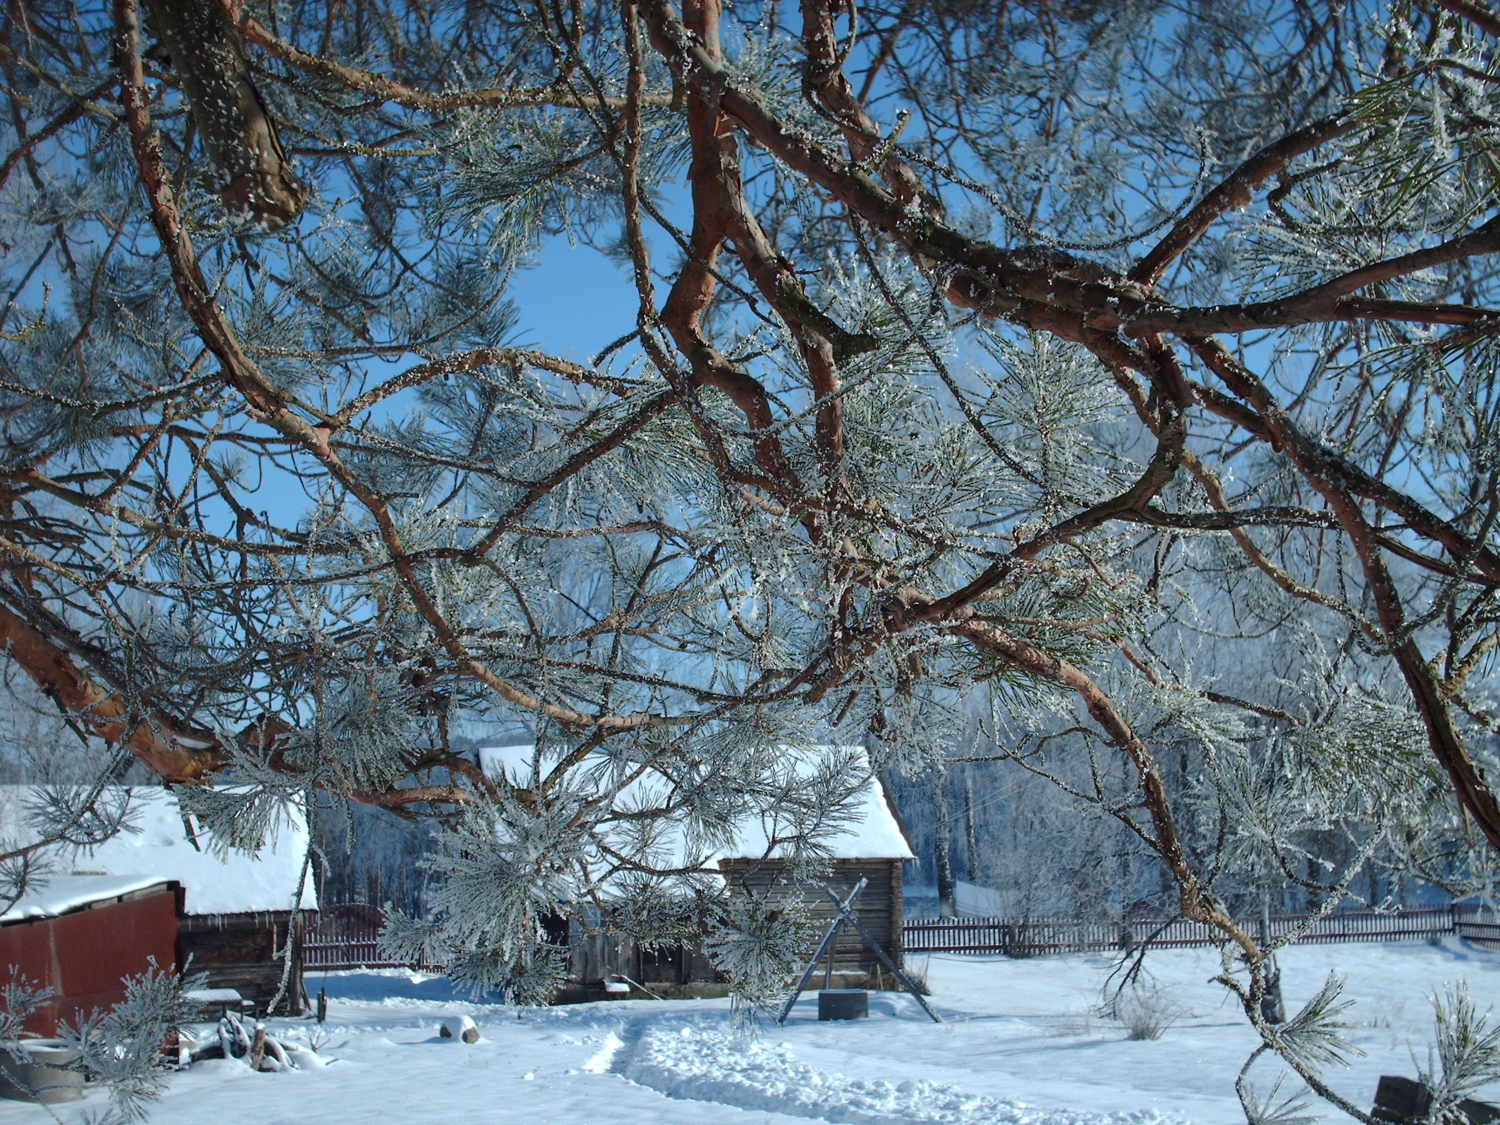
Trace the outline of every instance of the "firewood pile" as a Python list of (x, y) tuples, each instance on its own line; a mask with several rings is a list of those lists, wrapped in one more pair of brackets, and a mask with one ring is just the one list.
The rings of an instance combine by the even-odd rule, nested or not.
[(181, 1055), (186, 1063), (220, 1058), (241, 1059), (253, 1070), (264, 1072), (278, 1072), (321, 1068), (331, 1061), (320, 1056), (309, 1046), (279, 1039), (270, 1035), (263, 1023), (257, 1022), (248, 1028), (238, 1014), (227, 1011), (217, 1022), (216, 1036), (200, 1043), (184, 1041)]

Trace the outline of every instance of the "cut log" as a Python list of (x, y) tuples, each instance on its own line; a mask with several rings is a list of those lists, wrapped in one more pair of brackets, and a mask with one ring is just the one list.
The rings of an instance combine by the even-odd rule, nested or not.
[(279, 1040), (266, 1036), (265, 1043), (265, 1054), (259, 1069), (275, 1072), (282, 1072), (296, 1069)]
[(468, 1044), (473, 1044), (478, 1042), (480, 1035), (478, 1030), (472, 1019), (467, 1016), (453, 1016), (442, 1019), (439, 1032), (441, 1038), (449, 1038)]
[(252, 1046), (251, 1041), (237, 1015), (229, 1013), (219, 1020), (218, 1035), (224, 1058), (242, 1058), (248, 1055)]
[(262, 1062), (265, 1056), (267, 1031), (263, 1024), (257, 1024), (248, 1060), (249, 1065), (252, 1070), (260, 1070)]

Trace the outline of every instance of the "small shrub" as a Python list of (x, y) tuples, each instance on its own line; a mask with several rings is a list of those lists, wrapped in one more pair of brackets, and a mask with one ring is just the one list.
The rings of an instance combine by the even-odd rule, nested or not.
[(1122, 989), (1113, 997), (1111, 1014), (1127, 1028), (1128, 1038), (1134, 1040), (1156, 1040), (1186, 1013), (1183, 1007), (1168, 990), (1153, 984), (1141, 985), (1137, 984)]

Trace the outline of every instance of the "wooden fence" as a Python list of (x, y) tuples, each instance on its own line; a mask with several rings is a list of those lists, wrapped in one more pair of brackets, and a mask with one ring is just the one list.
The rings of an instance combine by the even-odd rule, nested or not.
[[(1204, 924), (1182, 919), (1134, 919), (1126, 923), (1093, 923), (1056, 919), (961, 918), (908, 920), (904, 925), (902, 946), (905, 953), (948, 952), (1028, 957), (1064, 953), (1132, 949), (1148, 943), (1154, 948), (1178, 948), (1215, 945), (1226, 940), (1220, 932)], [(1500, 949), (1500, 917), (1487, 907), (1459, 906), (1386, 912), (1342, 912), (1315, 919), (1306, 914), (1272, 916), (1269, 935), (1274, 939), (1296, 934), (1294, 941), (1309, 943), (1372, 941), (1428, 940), (1454, 935)], [(1250, 932), (1259, 936), (1260, 921), (1252, 919), (1243, 923)]]
[(384, 920), (378, 908), (359, 905), (333, 907), (321, 913), (316, 923), (306, 929), (303, 944), (303, 971), (369, 968), (412, 968), (440, 972), (444, 966), (424, 961), (416, 963), (390, 960), (381, 953), (379, 939)]
[[(1129, 923), (1091, 923), (1054, 919), (961, 918), (908, 920), (903, 927), (902, 948), (906, 953), (944, 952), (1032, 957), (1053, 954), (1130, 949), (1149, 943), (1153, 948), (1181, 948), (1217, 945), (1224, 936), (1206, 925), (1185, 920), (1133, 920)], [(1455, 935), (1491, 948), (1500, 948), (1500, 915), (1487, 907), (1461, 906), (1383, 912), (1335, 913), (1310, 923), (1308, 915), (1280, 915), (1271, 917), (1271, 936), (1276, 939), (1301, 928), (1298, 943), (1425, 940)], [(390, 961), (382, 955), (379, 945), (381, 913), (373, 907), (332, 907), (305, 931), (302, 966), (308, 970), (402, 967), (441, 972), (441, 964)], [(1259, 932), (1258, 919), (1244, 923), (1253, 935)]]

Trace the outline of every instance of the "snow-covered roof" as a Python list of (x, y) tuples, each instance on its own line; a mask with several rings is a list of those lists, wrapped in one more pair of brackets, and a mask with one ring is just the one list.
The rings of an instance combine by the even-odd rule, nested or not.
[(92, 904), (160, 886), (165, 887), (167, 881), (155, 875), (109, 876), (72, 876), (51, 876), (31, 887), (0, 916), (0, 924), (35, 918), (55, 917)]
[[(55, 876), (107, 876), (174, 880), (184, 887), (186, 913), (193, 915), (290, 911), (302, 873), (309, 840), (305, 822), (297, 811), (289, 808), (257, 856), (232, 851), (223, 859), (210, 847), (211, 837), (192, 817), (185, 817), (172, 793), (162, 787), (130, 786), (127, 828), (91, 850), (60, 844), (44, 849), (40, 857)], [(22, 843), (36, 837), (25, 825), (25, 807), (39, 799), (38, 791), (29, 786), (0, 786), (0, 837)], [(317, 909), (316, 893), (310, 876), (301, 892), (301, 909)], [(189, 838), (187, 824), (192, 824), (197, 843)], [(39, 892), (47, 887), (38, 879)]]
[[(867, 779), (852, 802), (850, 819), (820, 841), (833, 859), (914, 859), (914, 854), (880, 777), (870, 770), (863, 749), (838, 747), (832, 750), (848, 755)], [(783, 846), (771, 847), (771, 840), (786, 834), (787, 822), (772, 815), (750, 817), (738, 826), (733, 842), (696, 856), (710, 865), (726, 859), (775, 857)], [(534, 784), (535, 745), (524, 745), (480, 748), (480, 766), (487, 776), (499, 778), (503, 772), (518, 784)], [(648, 781), (627, 784), (613, 799), (615, 808), (639, 807), (651, 795)], [(812, 772), (827, 747), (813, 747), (812, 752), (790, 755), (797, 769)], [(687, 847), (680, 830), (662, 845), (678, 865), (686, 861)], [(544, 770), (555, 755), (543, 754)]]

